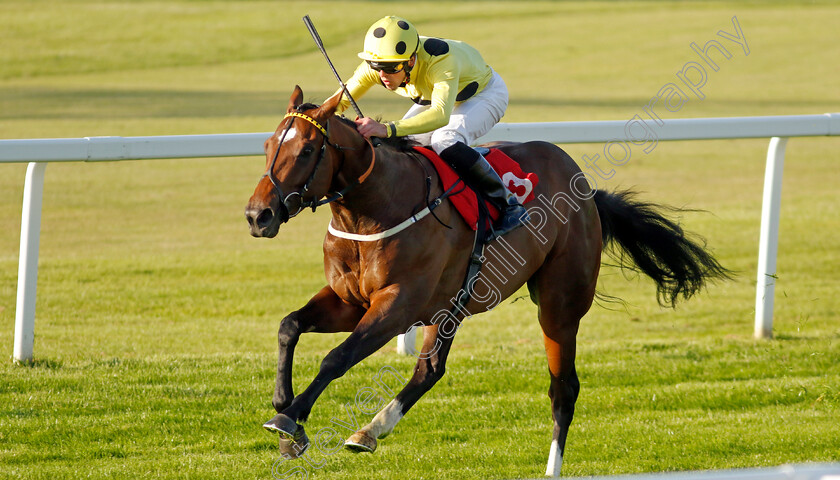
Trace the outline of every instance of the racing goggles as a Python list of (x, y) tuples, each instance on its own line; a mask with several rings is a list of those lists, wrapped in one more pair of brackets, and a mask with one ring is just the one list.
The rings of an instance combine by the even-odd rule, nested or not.
[(368, 65), (374, 70), (378, 72), (380, 71), (386, 74), (395, 74), (405, 70), (406, 62), (385, 62), (367, 61)]

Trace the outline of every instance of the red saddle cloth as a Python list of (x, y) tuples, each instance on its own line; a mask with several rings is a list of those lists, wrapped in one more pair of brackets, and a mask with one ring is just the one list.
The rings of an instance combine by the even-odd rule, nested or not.
[[(498, 149), (490, 149), (490, 153), (485, 157), (502, 179), (509, 190), (514, 193), (522, 205), (534, 199), (533, 191), (538, 183), (538, 176), (533, 173), (525, 173), (517, 162)], [(477, 230), (478, 214), (478, 201), (475, 192), (467, 187), (463, 189), (458, 185), (452, 192), (459, 192), (448, 197), (464, 219), (473, 230)], [(433, 151), (424, 147), (413, 147), (422, 154), (432, 163), (441, 179), (445, 192), (455, 183), (459, 181), (459, 177), (452, 168)], [(499, 211), (488, 202), (484, 202), (487, 206), (493, 221), (498, 219)]]

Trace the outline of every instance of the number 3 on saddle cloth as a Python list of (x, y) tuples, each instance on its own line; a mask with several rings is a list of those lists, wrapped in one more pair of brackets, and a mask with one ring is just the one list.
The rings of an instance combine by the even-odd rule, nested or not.
[[(487, 160), (500, 176), (503, 182), (510, 191), (516, 195), (520, 203), (524, 204), (534, 199), (533, 189), (538, 185), (538, 176), (533, 173), (525, 173), (517, 162), (498, 149), (489, 149), (489, 153), (484, 155)], [(476, 230), (479, 216), (477, 195), (471, 188), (456, 188), (455, 192), (449, 199), (472, 230)], [(423, 154), (432, 163), (441, 179), (444, 191), (446, 191), (459, 181), (459, 177), (452, 168), (433, 151), (424, 147), (414, 146), (415, 150)], [(493, 222), (498, 219), (499, 213), (497, 209), (488, 202), (484, 201)]]

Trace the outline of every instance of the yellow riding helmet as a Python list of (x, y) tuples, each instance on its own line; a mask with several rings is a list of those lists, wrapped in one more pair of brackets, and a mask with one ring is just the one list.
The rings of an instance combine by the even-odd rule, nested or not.
[(392, 61), (396, 62), (408, 60), (416, 51), (419, 45), (419, 36), (415, 27), (405, 19), (394, 16), (386, 16), (373, 24), (366, 33), (363, 52), (357, 53), (362, 60), (386, 62)]

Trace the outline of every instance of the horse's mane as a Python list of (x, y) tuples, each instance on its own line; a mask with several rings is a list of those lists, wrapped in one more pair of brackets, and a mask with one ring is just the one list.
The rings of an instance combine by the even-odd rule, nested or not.
[[(413, 147), (421, 144), (406, 137), (390, 137), (388, 138), (380, 138), (383, 144), (391, 147), (401, 152), (406, 152), (413, 151)], [(348, 118), (341, 116), (336, 117), (343, 123), (355, 129), (356, 127), (355, 122)]]
[(320, 107), (321, 106), (313, 103), (303, 103), (299, 105), (294, 109), (299, 113), (302, 113), (307, 110), (310, 110), (315, 109)]

